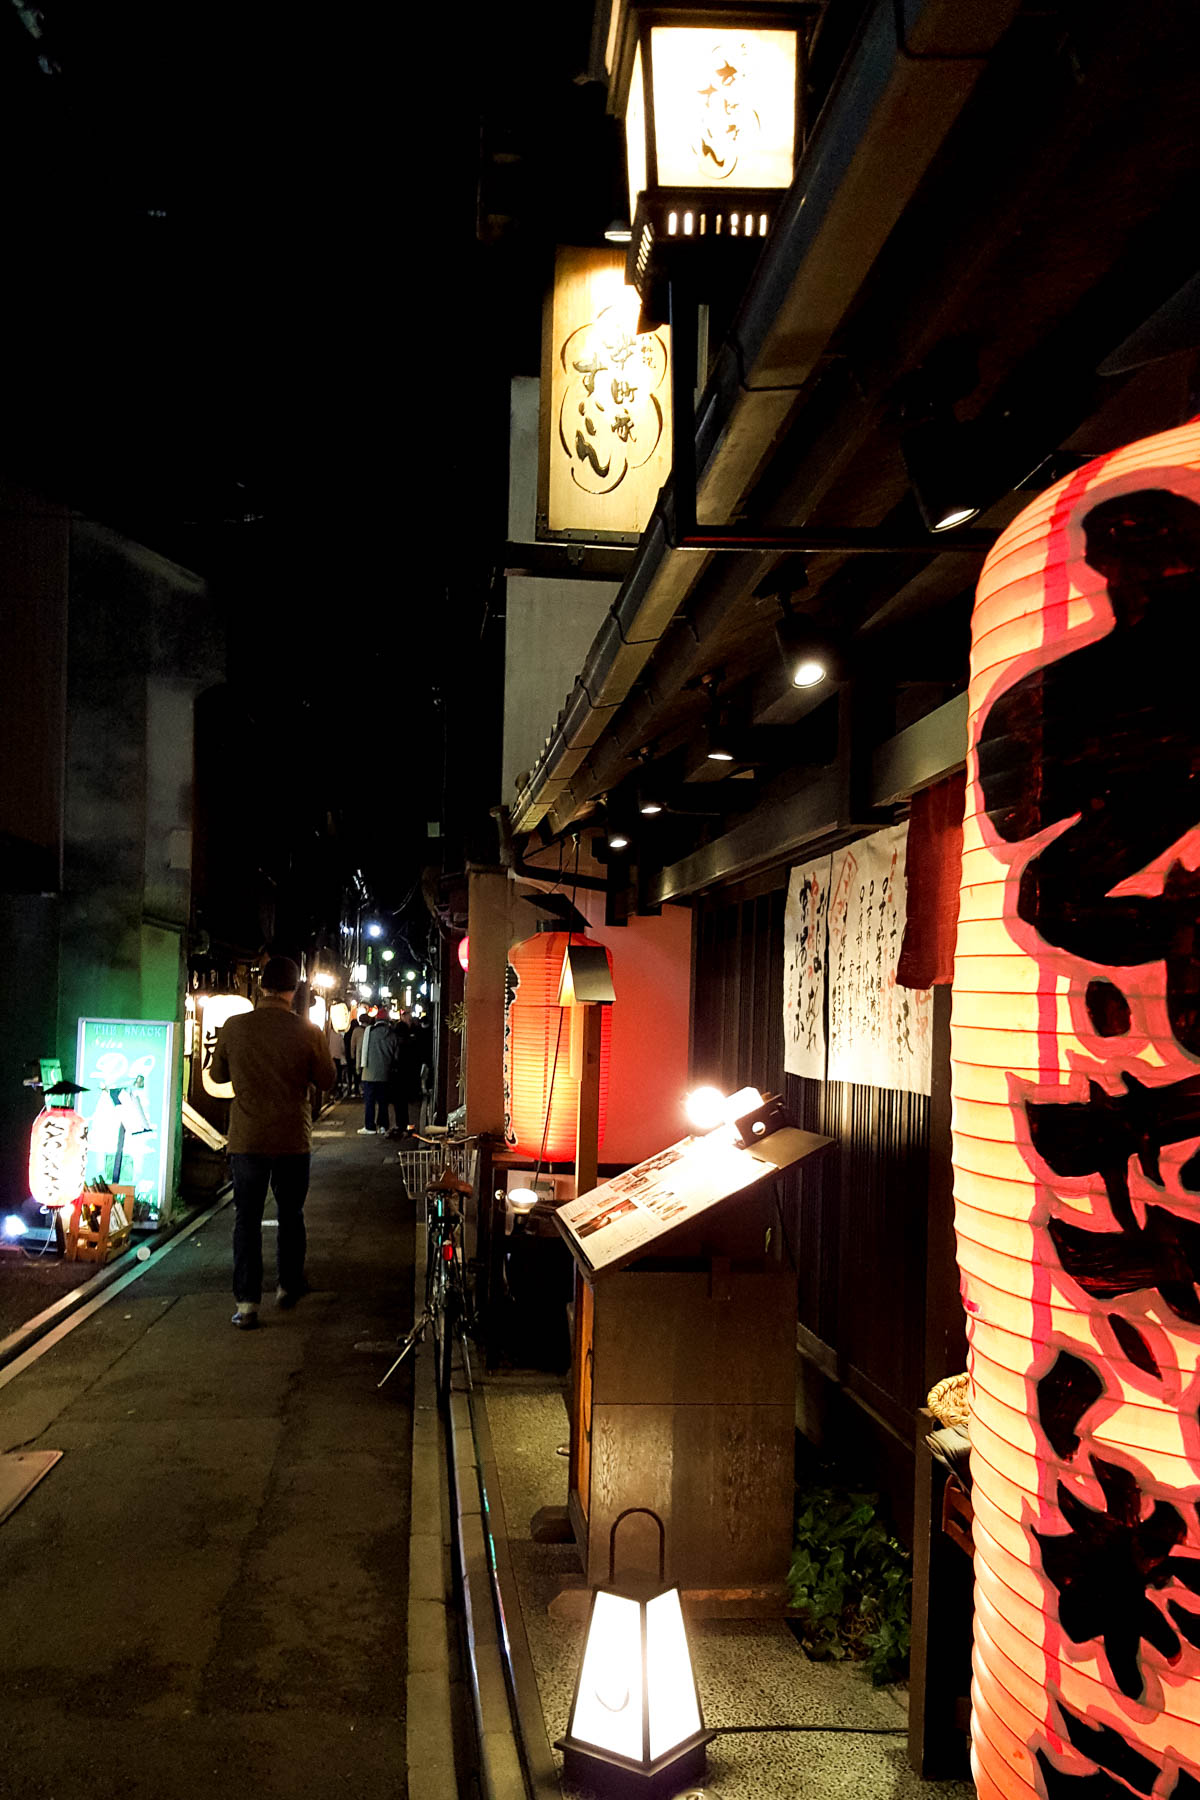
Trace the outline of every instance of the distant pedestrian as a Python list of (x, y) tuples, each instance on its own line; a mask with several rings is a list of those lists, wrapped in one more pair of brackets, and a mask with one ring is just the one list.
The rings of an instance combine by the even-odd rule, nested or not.
[(392, 1135), (397, 1137), (411, 1132), (419, 1124), (421, 1109), (421, 1047), (415, 1031), (405, 1022), (396, 1027), (399, 1043), (399, 1053), (391, 1094), (396, 1123)]
[(344, 1034), (336, 1030), (331, 1021), (326, 1025), (326, 1041), (335, 1070), (335, 1095), (344, 1096), (346, 1089), (346, 1072)]
[(381, 1009), (367, 1027), (358, 1048), (358, 1059), (364, 1103), (364, 1125), (358, 1129), (358, 1135), (385, 1135), (388, 1128), (388, 1104), (399, 1070), (401, 1047), (397, 1031), (385, 1010)]
[(306, 1234), (303, 1211), (309, 1185), (312, 1125), (309, 1087), (332, 1088), (336, 1076), (323, 1031), (291, 1011), (300, 971), (292, 959), (273, 955), (266, 962), (260, 975), (261, 995), (254, 1011), (229, 1018), (218, 1032), (211, 1066), (214, 1080), (233, 1083), (229, 1133), (235, 1212), (233, 1243), (235, 1311), (231, 1323), (242, 1330), (257, 1327), (262, 1293), (262, 1217), (269, 1188), (274, 1197), (278, 1216), (276, 1302), (287, 1309), (309, 1291), (305, 1272)]
[(348, 1088), (348, 1098), (357, 1098), (361, 1096), (361, 1078), (359, 1064), (359, 1054), (365, 1029), (365, 1018), (360, 1014), (353, 1019), (344, 1039), (347, 1068)]

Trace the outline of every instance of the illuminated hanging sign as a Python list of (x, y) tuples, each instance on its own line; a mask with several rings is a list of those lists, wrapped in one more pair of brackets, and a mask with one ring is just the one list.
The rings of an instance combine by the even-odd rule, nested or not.
[(136, 1223), (155, 1223), (167, 1215), (173, 1164), (176, 1101), (173, 1084), (174, 1022), (80, 1018), (77, 1039), (76, 1078), (90, 1090), (79, 1095), (78, 1106), (88, 1125), (86, 1172), (89, 1179), (97, 1177), (134, 1187), (134, 1214)]
[(671, 466), (670, 382), (667, 328), (638, 333), (639, 298), (625, 283), (624, 260), (618, 251), (564, 248), (557, 252), (553, 294), (547, 306), (543, 340), (538, 518), (538, 538), (599, 541), (635, 539), (645, 529)]
[(1045, 492), (1000, 537), (984, 567), (974, 610), (967, 803), (953, 1013), (956, 1225), (971, 1352), (971, 1423), (976, 1591), (973, 1744), (978, 1791), (999, 1800), (1068, 1800), (1077, 1793), (1200, 1796), (1200, 1439), (1196, 1430), (1200, 1335), (1200, 718), (1195, 701), (1195, 620), (1200, 597), (1200, 425), (1190, 424), (1100, 458)]
[[(785, 189), (793, 180), (796, 124), (797, 38), (795, 30), (755, 30), (652, 25), (648, 31), (653, 72), (651, 107), (647, 109), (642, 44), (636, 52), (625, 116), (630, 203), (646, 188), (649, 152), (656, 158), (658, 188)], [(653, 131), (653, 145), (647, 145), (647, 128)]]
[(82, 1115), (72, 1108), (54, 1108), (41, 1112), (34, 1121), (31, 1135), (28, 1177), (30, 1194), (44, 1207), (70, 1207), (83, 1191), (86, 1181), (87, 1126)]
[(203, 996), (201, 1035), (202, 1049), (201, 1074), (204, 1090), (214, 1098), (232, 1099), (234, 1091), (232, 1083), (217, 1081), (210, 1072), (218, 1031), (229, 1018), (253, 1010), (252, 1002), (244, 996), (233, 994), (213, 994)]

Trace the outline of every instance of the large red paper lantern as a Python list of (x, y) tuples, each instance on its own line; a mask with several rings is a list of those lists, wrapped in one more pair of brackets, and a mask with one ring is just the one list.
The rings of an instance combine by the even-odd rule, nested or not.
[(72, 1205), (85, 1189), (87, 1125), (82, 1115), (72, 1108), (51, 1108), (38, 1114), (31, 1132), (29, 1167), (29, 1187), (31, 1195), (43, 1206), (56, 1208)]
[[(567, 944), (592, 945), (593, 941), (579, 934), (541, 933), (513, 947), (509, 953), (509, 1000), (505, 1038), (505, 1075), (510, 1145), (545, 1162), (575, 1160), (578, 1111), (578, 1090), (582, 1008), (558, 1006), (558, 995)], [(602, 1007), (599, 1134), (602, 1140), (607, 1116), (611, 1037), (611, 1007)]]
[(1174, 1800), (1200, 1798), (1200, 873), (1200, 425), (1191, 424), (1102, 457), (1046, 492), (1005, 531), (986, 561), (974, 609), (967, 796), (953, 1019), (956, 1224), (970, 1343), (976, 1590), (973, 1764), (983, 1800), (1061, 1800), (1132, 1793)]

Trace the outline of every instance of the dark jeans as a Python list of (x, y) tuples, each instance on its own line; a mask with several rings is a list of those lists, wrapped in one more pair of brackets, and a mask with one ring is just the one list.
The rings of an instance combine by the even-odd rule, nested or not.
[(380, 1081), (370, 1081), (363, 1079), (362, 1088), (364, 1100), (364, 1124), (367, 1129), (386, 1129), (388, 1121), (388, 1083)]
[(278, 1285), (286, 1291), (297, 1295), (304, 1286), (306, 1235), (303, 1210), (309, 1184), (311, 1155), (307, 1154), (268, 1155), (243, 1153), (230, 1155), (234, 1189), (235, 1218), (233, 1235), (234, 1293), (237, 1302), (261, 1302), (263, 1273), (262, 1221), (268, 1186), (273, 1194), (278, 1217), (277, 1248)]

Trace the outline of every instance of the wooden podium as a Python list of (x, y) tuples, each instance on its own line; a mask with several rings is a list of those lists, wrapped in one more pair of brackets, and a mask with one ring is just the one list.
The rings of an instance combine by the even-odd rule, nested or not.
[[(589, 1586), (607, 1577), (609, 1531), (618, 1514), (631, 1507), (650, 1507), (665, 1524), (667, 1571), (693, 1612), (740, 1617), (782, 1612), (793, 1526), (796, 1281), (781, 1236), (773, 1188), (778, 1171), (825, 1148), (831, 1140), (785, 1127), (751, 1149), (735, 1148), (730, 1137), (689, 1139), (560, 1209), (557, 1223), (576, 1260), (568, 1510)], [(657, 1566), (657, 1531), (649, 1520), (633, 1518), (622, 1528), (623, 1557), (630, 1566)]]

